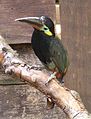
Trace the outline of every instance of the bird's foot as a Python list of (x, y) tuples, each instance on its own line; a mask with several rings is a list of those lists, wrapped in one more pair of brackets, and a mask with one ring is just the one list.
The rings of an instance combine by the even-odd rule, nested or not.
[(45, 83), (46, 86), (51, 80), (56, 78), (56, 73), (58, 72), (55, 72), (52, 74), (51, 75), (47, 80)]

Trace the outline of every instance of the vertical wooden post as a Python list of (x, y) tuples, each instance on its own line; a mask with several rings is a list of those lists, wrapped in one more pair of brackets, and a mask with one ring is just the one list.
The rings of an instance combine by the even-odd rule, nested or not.
[(77, 90), (80, 94), (83, 100), (86, 105), (87, 109), (91, 112), (91, 0), (60, 0), (61, 10), (60, 8), (61, 13), (61, 17), (62, 33), (62, 38), (64, 43), (67, 48), (69, 55), (70, 61), (70, 65), (68, 73), (66, 76), (66, 85), (72, 89), (73, 89)]

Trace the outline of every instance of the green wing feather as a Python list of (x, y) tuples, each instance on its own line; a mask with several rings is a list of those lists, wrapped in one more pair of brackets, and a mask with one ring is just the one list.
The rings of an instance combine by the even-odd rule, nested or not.
[(69, 64), (67, 51), (66, 50), (63, 45), (61, 40), (56, 37), (52, 40), (51, 39), (50, 45), (50, 49), (49, 47), (50, 51), (50, 56), (51, 54), (50, 58), (51, 56), (51, 60), (53, 64), (53, 67), (55, 63), (55, 67), (57, 67), (59, 72), (65, 72), (63, 71), (67, 70)]

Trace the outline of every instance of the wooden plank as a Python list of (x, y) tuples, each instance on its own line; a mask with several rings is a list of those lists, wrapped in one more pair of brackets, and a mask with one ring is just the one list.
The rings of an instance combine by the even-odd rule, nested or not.
[(62, 110), (60, 110), (56, 105), (54, 110), (50, 110), (50, 111), (46, 109), (46, 97), (41, 93), (39, 91), (32, 87), (27, 85), (26, 86), (22, 85), (24, 86), (12, 86), (4, 87), (0, 87), (0, 119), (67, 119), (65, 115)]
[(27, 26), (29, 25), (19, 23), (14, 21), (16, 18), (28, 16), (38, 16), (45, 15), (51, 17), (54, 21), (55, 17), (55, 0), (46, 0), (40, 1), (42, 0), (37, 0), (36, 2), (33, 0), (25, 0), (27, 1), (21, 0), (22, 1), (18, 0), (16, 1), (8, 0), (1, 0), (0, 3), (0, 33), (6, 38), (9, 43), (26, 43), (31, 42), (31, 36), (30, 38), (33, 29), (31, 28), (33, 27)]
[(0, 0), (0, 4), (6, 4), (6, 6), (9, 5), (13, 6), (12, 7), (16, 5), (18, 8), (19, 6), (22, 7), (21, 4), (23, 5), (27, 5), (25, 6), (30, 5), (31, 7), (31, 5), (35, 6), (36, 4), (36, 6), (42, 4), (40, 5), (49, 4), (55, 4), (55, 0), (41, 0), (43, 1), (39, 0), (36, 1), (32, 0), (25, 0), (27, 1), (21, 0), (14, 1), (10, 0)]
[(90, 63), (91, 59), (91, 5), (91, 0), (86, 0), (88, 1), (82, 0), (60, 0), (61, 10), (60, 8), (61, 14), (61, 19), (62, 31), (62, 35), (63, 41), (68, 50), (69, 54), (70, 61), (70, 65), (68, 73), (66, 76), (66, 85), (72, 89), (74, 89), (78, 91), (81, 95), (83, 97), (83, 101), (85, 98), (85, 101), (84, 101), (87, 106), (87, 108), (91, 113), (91, 105), (90, 101), (87, 101), (89, 97), (89, 100), (91, 100), (91, 79), (91, 67)]

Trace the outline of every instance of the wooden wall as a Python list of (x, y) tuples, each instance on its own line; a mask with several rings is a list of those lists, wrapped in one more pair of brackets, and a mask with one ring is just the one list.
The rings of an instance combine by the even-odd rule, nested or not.
[(69, 88), (77, 90), (80, 94), (88, 110), (91, 112), (91, 0), (60, 0), (61, 10), (60, 8), (61, 13), (61, 17), (62, 33), (62, 38), (64, 43), (67, 48), (69, 53), (70, 65), (69, 70), (66, 76), (66, 84)]
[[(19, 17), (32, 16), (36, 16), (45, 15), (50, 16), (54, 21), (55, 19), (55, 0), (0, 0), (0, 34), (2, 35), (7, 39), (8, 43), (12, 44), (11, 47), (16, 50), (17, 50), (20, 55), (18, 56), (22, 59), (27, 63), (30, 64), (37, 64), (41, 65), (41, 64), (34, 54), (29, 43), (31, 42), (31, 35), (33, 30), (31, 26), (17, 22), (14, 22), (14, 18), (15, 19)], [(46, 107), (46, 97), (37, 90), (34, 88), (28, 85), (10, 85), (8, 86), (0, 86), (0, 119), (66, 119), (66, 117), (62, 110), (56, 106), (55, 107), (53, 110), (47, 110)], [(2, 69), (2, 67), (0, 67), (0, 80), (13, 80), (17, 79), (13, 76), (6, 75)]]
[(7, 37), (7, 41), (11, 44), (16, 43), (28, 43), (32, 42), (29, 40), (32, 38), (30, 38), (32, 31), (33, 30), (31, 26), (17, 22), (14, 21), (16, 18), (30, 16), (37, 16), (46, 15), (50, 16), (54, 21), (55, 17), (55, 0), (27, 0), (23, 1), (25, 0), (0, 0), (0, 32), (6, 39)]

